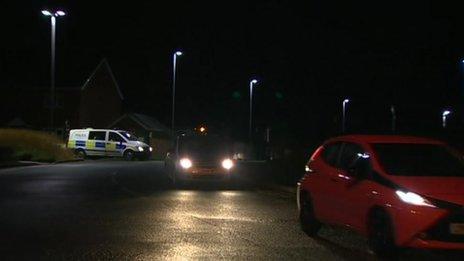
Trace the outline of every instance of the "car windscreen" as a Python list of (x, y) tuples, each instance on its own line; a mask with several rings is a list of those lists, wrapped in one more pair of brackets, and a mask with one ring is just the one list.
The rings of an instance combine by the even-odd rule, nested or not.
[(190, 156), (197, 158), (206, 159), (228, 156), (230, 155), (230, 148), (228, 143), (218, 138), (191, 138), (189, 139), (181, 140), (179, 143), (179, 152), (181, 155)]
[(445, 146), (437, 144), (386, 144), (379, 143), (375, 144), (371, 144), (378, 157), (379, 162), (386, 172), (391, 175), (402, 176), (451, 177), (464, 177), (464, 162), (462, 156)]
[(130, 141), (138, 141), (138, 139), (135, 135), (131, 134), (128, 132), (123, 131), (119, 131), (120, 134)]

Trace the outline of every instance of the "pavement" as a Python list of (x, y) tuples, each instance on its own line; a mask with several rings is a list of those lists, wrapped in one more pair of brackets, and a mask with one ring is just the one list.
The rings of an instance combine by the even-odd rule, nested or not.
[[(171, 186), (163, 170), (163, 163), (154, 161), (129, 162), (105, 160), (92, 160), (79, 162), (0, 169), (0, 256), (2, 260), (160, 260), (197, 259), (216, 260), (220, 259), (283, 260), (376, 260), (375, 256), (369, 253), (365, 240), (351, 232), (333, 228), (323, 228), (318, 239), (309, 238), (301, 231), (298, 224), (294, 188), (264, 182), (265, 169), (258, 166), (242, 166), (242, 183), (232, 185), (214, 182), (199, 183), (186, 188), (178, 189)], [(409, 250), (399, 260), (462, 260), (462, 253), (419, 251)]]

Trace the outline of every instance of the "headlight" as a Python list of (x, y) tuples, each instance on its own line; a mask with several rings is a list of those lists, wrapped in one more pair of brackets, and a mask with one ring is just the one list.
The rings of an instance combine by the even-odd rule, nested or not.
[(138, 150), (141, 152), (145, 151), (144, 150), (144, 148), (140, 146), (139, 145)]
[(421, 196), (415, 193), (411, 192), (406, 192), (399, 190), (397, 190), (396, 193), (401, 200), (406, 203), (419, 206), (436, 207), (435, 205), (434, 205), (429, 201)]
[(153, 148), (151, 147), (149, 147), (149, 151), (152, 152), (153, 150)]
[(233, 161), (230, 159), (224, 159), (222, 162), (222, 167), (228, 170), (232, 168), (234, 165)]
[(191, 159), (190, 161), (188, 158), (184, 158), (180, 160), (180, 164), (182, 168), (187, 169), (188, 169), (193, 166), (192, 165)]

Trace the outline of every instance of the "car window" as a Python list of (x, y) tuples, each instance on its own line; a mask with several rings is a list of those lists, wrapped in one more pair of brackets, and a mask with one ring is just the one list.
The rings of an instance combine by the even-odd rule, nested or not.
[(110, 132), (109, 135), (109, 141), (118, 142), (125, 142), (125, 140), (118, 134), (114, 132)]
[(104, 131), (90, 131), (89, 134), (89, 140), (105, 140), (106, 136), (106, 132)]
[(325, 162), (330, 165), (334, 167), (337, 167), (338, 163), (339, 154), (342, 143), (340, 142), (335, 143), (329, 144), (324, 146), (324, 149), (322, 153), (322, 157)]
[(421, 176), (425, 177), (429, 176), (440, 177), (464, 177), (464, 162), (462, 155), (458, 154), (446, 146), (439, 144), (397, 144), (393, 143), (387, 144), (378, 143), (372, 145), (373, 148), (381, 165), (388, 174), (402, 176)]
[(348, 170), (349, 168), (353, 166), (357, 159), (359, 159), (360, 155), (364, 155), (365, 151), (364, 150), (360, 145), (352, 143), (344, 143), (340, 159), (340, 168), (344, 170)]
[(196, 137), (190, 137), (179, 140), (178, 150), (179, 154), (184, 155), (188, 155), (195, 158), (202, 160), (214, 160), (218, 157), (222, 158), (231, 155), (232, 151), (230, 146), (227, 141), (220, 137), (205, 136), (203, 137), (194, 136)]
[(130, 141), (138, 141), (138, 139), (135, 135), (125, 131), (119, 131), (120, 134)]

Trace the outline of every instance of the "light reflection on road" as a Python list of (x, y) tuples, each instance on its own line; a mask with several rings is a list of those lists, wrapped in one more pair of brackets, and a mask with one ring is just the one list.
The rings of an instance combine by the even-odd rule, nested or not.
[[(174, 192), (174, 205), (171, 212), (167, 218), (172, 219), (173, 231), (183, 235), (179, 241), (166, 248), (166, 252), (163, 257), (176, 259), (185, 258), (212, 257), (218, 254), (209, 246), (218, 244), (224, 247), (230, 243), (232, 235), (235, 229), (241, 229), (237, 226), (237, 222), (253, 222), (254, 220), (237, 212), (239, 208), (236, 201), (237, 197), (240, 197), (242, 192), (232, 191), (201, 191), (184, 190)], [(199, 204), (197, 203), (205, 200), (209, 202), (204, 208), (196, 208)]]

